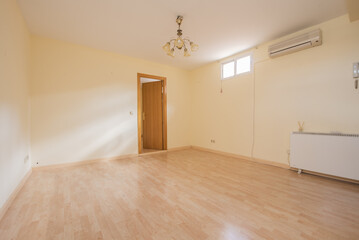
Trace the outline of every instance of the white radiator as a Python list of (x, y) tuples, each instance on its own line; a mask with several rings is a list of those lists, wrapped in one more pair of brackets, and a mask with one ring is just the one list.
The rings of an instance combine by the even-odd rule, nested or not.
[(359, 180), (359, 135), (349, 134), (331, 134), (315, 133), (293, 132), (291, 135), (290, 166), (295, 168), (342, 177), (357, 180)]

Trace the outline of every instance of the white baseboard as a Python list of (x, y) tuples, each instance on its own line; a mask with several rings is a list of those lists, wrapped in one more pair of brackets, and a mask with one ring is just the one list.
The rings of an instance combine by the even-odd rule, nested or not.
[(289, 165), (281, 163), (256, 158), (252, 158), (250, 157), (237, 154), (229, 153), (221, 151), (211, 149), (202, 147), (194, 146), (192, 146), (192, 149), (209, 152), (217, 154), (224, 156), (231, 157), (235, 158), (240, 159), (246, 160), (263, 164), (279, 167), (287, 169), (289, 169)]
[(128, 155), (124, 155), (113, 157), (103, 158), (87, 160), (74, 162), (65, 163), (48, 165), (40, 166), (33, 166), (33, 170), (40, 170), (57, 168), (66, 167), (77, 166), (89, 164), (106, 161), (110, 161), (122, 159), (127, 158), (131, 158), (136, 157), (139, 155), (137, 154), (126, 154)]
[(40, 170), (57, 168), (66, 167), (76, 166), (89, 164), (101, 162), (106, 161), (111, 161), (118, 160), (126, 158), (130, 158), (147, 155), (156, 154), (160, 154), (168, 152), (189, 149), (192, 147), (190, 146), (182, 146), (184, 147), (179, 147), (171, 148), (167, 150), (157, 151), (159, 152), (153, 152), (138, 154), (130, 154), (117, 156), (115, 157), (103, 158), (74, 162), (58, 164), (49, 165), (41, 166), (35, 166), (34, 165), (33, 170)]
[(6, 212), (9, 208), (16, 197), (26, 182), (30, 176), (32, 172), (32, 169), (30, 169), (22, 179), (20, 182), (11, 194), (7, 200), (4, 204), (0, 209), (0, 220), (2, 219)]

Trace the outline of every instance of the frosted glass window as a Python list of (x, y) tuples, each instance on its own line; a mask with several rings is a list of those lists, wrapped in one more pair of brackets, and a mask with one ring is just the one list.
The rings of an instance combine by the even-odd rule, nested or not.
[(251, 71), (251, 57), (249, 56), (245, 56), (247, 57), (243, 57), (236, 60), (236, 74), (239, 74), (249, 72)]
[(222, 79), (232, 77), (235, 75), (235, 61), (233, 61), (226, 63), (222, 64)]
[(233, 77), (236, 75), (238, 75), (252, 71), (252, 62), (251, 55), (248, 55), (243, 57), (237, 58), (229, 62), (221, 64), (222, 68), (221, 70), (222, 72), (222, 79)]

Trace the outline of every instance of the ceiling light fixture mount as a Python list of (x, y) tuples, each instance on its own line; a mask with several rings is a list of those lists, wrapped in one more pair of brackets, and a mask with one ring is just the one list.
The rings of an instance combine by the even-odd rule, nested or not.
[(186, 57), (190, 56), (189, 50), (190, 48), (191, 52), (196, 51), (197, 51), (199, 46), (193, 42), (186, 38), (182, 38), (182, 31), (180, 28), (183, 20), (183, 16), (178, 15), (180, 16), (177, 16), (176, 23), (178, 24), (177, 37), (176, 39), (172, 39), (163, 46), (163, 49), (169, 56), (174, 57), (174, 52), (176, 47), (179, 50), (185, 49), (183, 51), (184, 56)]

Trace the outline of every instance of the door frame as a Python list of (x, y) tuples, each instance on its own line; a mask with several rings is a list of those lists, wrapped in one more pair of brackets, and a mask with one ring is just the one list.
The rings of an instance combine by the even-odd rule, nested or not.
[(167, 92), (166, 77), (164, 77), (152, 75), (140, 73), (137, 73), (137, 109), (138, 131), (138, 153), (141, 154), (142, 152), (142, 130), (143, 126), (142, 119), (142, 96), (141, 81), (141, 77), (154, 79), (159, 80), (162, 82), (163, 86), (163, 103), (162, 110), (163, 132), (162, 130), (163, 138), (163, 150), (167, 150)]

